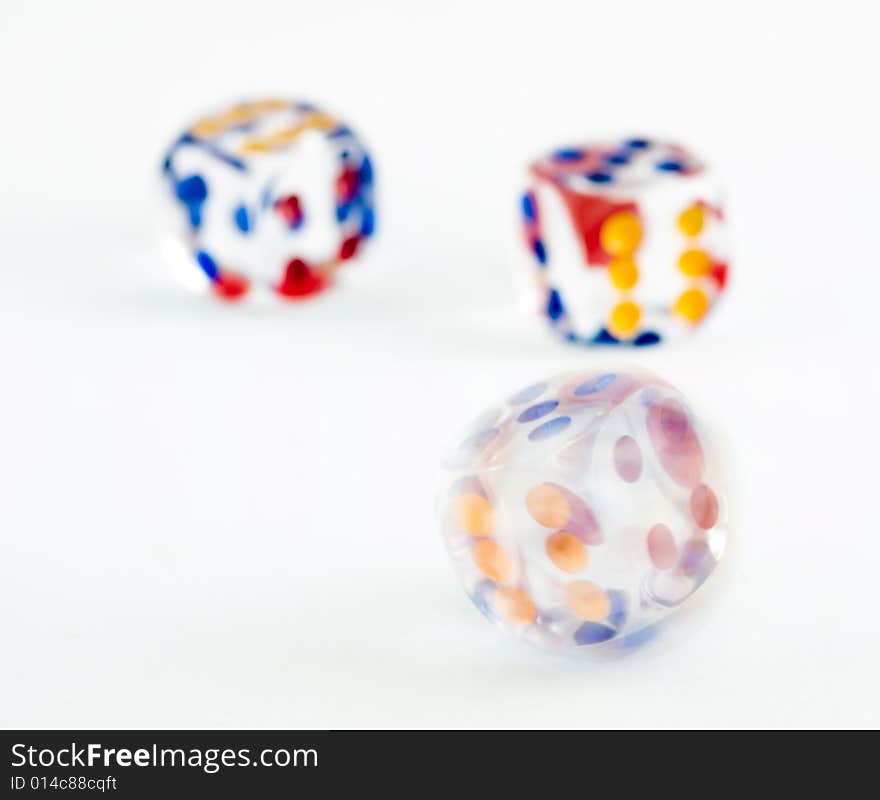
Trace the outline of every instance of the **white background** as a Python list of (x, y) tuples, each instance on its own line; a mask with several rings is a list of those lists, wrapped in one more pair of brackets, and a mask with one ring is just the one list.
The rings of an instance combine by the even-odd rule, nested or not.
[[(877, 113), (878, 13), (876, 3), (542, 2), (515, 3), (247, 2), (5, 2), (0, 16), (0, 66), (3, 94), (0, 200), (0, 722), (6, 726), (206, 727), (509, 726), (877, 726), (880, 722), (880, 527), (878, 516), (880, 266), (877, 247), (880, 121)], [(440, 455), (457, 427), (497, 397), (550, 372), (616, 360), (621, 354), (568, 348), (515, 311), (510, 270), (521, 168), (534, 153), (598, 133), (671, 134), (709, 156), (727, 185), (736, 254), (734, 279), (725, 305), (699, 335), (678, 346), (626, 354), (677, 383), (722, 431), (730, 450), (734, 523), (730, 557), (680, 620), (649, 646), (625, 656), (562, 661), (509, 640), (476, 613), (457, 583), (434, 526), (433, 494)], [(155, 255), (153, 215), (161, 150), (195, 113), (262, 93), (311, 99), (346, 117), (373, 148), (381, 190), (381, 236), (336, 290), (307, 305), (225, 306), (172, 285)]]

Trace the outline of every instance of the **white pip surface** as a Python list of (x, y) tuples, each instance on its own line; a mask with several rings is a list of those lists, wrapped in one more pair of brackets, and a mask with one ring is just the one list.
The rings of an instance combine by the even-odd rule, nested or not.
[[(878, 205), (880, 124), (875, 99), (877, 6), (841, 0), (832, 16), (820, 5), (801, 3), (630, 2), (624, 15), (614, 2), (401, 3), (228, 2), (5, 2), (0, 13), (0, 71), (5, 75), (0, 220), (0, 409), (0, 606), (3, 610), (0, 722), (5, 727), (349, 727), (880, 726), (878, 435)], [(728, 441), (732, 476), (730, 557), (668, 634), (625, 657), (562, 662), (503, 637), (471, 607), (449, 565), (432, 516), (436, 470), (450, 435), (495, 397), (547, 374), (623, 359), (640, 363), (675, 382)], [(525, 162), (548, 148), (611, 132), (677, 137), (711, 161), (728, 189), (734, 255), (731, 292), (701, 334), (664, 349), (621, 353), (570, 348), (515, 310), (512, 269), (520, 180)], [(153, 217), (162, 148), (195, 113), (261, 93), (310, 99), (352, 123), (376, 155), (380, 232), (364, 260), (343, 271), (338, 289), (309, 304), (220, 305), (170, 282), (156, 254)]]

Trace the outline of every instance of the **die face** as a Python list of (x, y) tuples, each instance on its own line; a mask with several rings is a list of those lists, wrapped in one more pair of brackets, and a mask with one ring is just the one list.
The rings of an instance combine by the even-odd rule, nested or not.
[(530, 170), (530, 184), (521, 201), (523, 232), (529, 255), (525, 287), (529, 304), (539, 309), (563, 337), (579, 343), (649, 345), (692, 331), (705, 318), (725, 289), (728, 273), (723, 214), (716, 184), (705, 166), (681, 147), (638, 138), (561, 149), (533, 163)]
[(163, 172), (175, 210), (173, 239), (189, 264), (216, 295), (234, 300), (256, 290), (266, 290), (286, 298), (310, 297), (328, 286), (338, 268), (353, 258), (374, 231), (373, 172), (370, 157), (354, 133), (339, 121), (309, 105), (281, 100), (265, 100), (240, 104), (199, 119), (176, 140), (163, 161)]
[(564, 374), (525, 387), (491, 409), (469, 426), (448, 456), (439, 501), (442, 532), (455, 567), (469, 596), (487, 617), (519, 637), (545, 648), (565, 650), (627, 637), (655, 623), (690, 597), (711, 573), (723, 553), (726, 537), (726, 507), (716, 464), (695, 417), (678, 391), (654, 375), (630, 369), (606, 372)]

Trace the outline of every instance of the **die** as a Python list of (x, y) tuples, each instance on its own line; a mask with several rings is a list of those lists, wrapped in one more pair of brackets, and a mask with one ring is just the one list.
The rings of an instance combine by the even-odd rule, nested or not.
[(542, 312), (560, 335), (572, 342), (601, 345), (652, 345), (695, 329), (723, 294), (728, 278), (724, 217), (717, 187), (708, 168), (681, 146), (636, 138), (559, 149), (531, 164), (529, 186), (521, 201), (522, 225), (528, 252), (523, 291), (527, 305)]
[(274, 98), (241, 103), (201, 118), (176, 139), (164, 158), (162, 169), (174, 209), (165, 246), (173, 264), (185, 270), (185, 276), (208, 288), (218, 297), (234, 300), (256, 291), (291, 299), (310, 297), (328, 287), (340, 266), (354, 258), (375, 229), (372, 162), (366, 150), (351, 128), (309, 104)]
[(438, 505), (443, 538), (467, 594), (489, 619), (525, 641), (552, 650), (570, 650), (614, 640), (625, 643), (684, 603), (712, 573), (724, 552), (727, 536), (727, 508), (718, 459), (683, 395), (665, 381), (644, 370), (632, 369), (567, 373), (532, 384), (514, 393), (477, 418), (461, 435), (445, 461)]

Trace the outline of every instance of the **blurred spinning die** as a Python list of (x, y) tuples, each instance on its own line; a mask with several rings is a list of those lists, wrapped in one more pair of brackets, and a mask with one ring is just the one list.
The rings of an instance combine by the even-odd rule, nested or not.
[(465, 589), (479, 609), (502, 628), (534, 644), (558, 651), (630, 636), (655, 623), (687, 600), (712, 573), (726, 547), (727, 513), (717, 460), (684, 397), (665, 381), (646, 372), (629, 370), (563, 374), (525, 387), (484, 413), (466, 430), (448, 457), (439, 501), (443, 536)]

